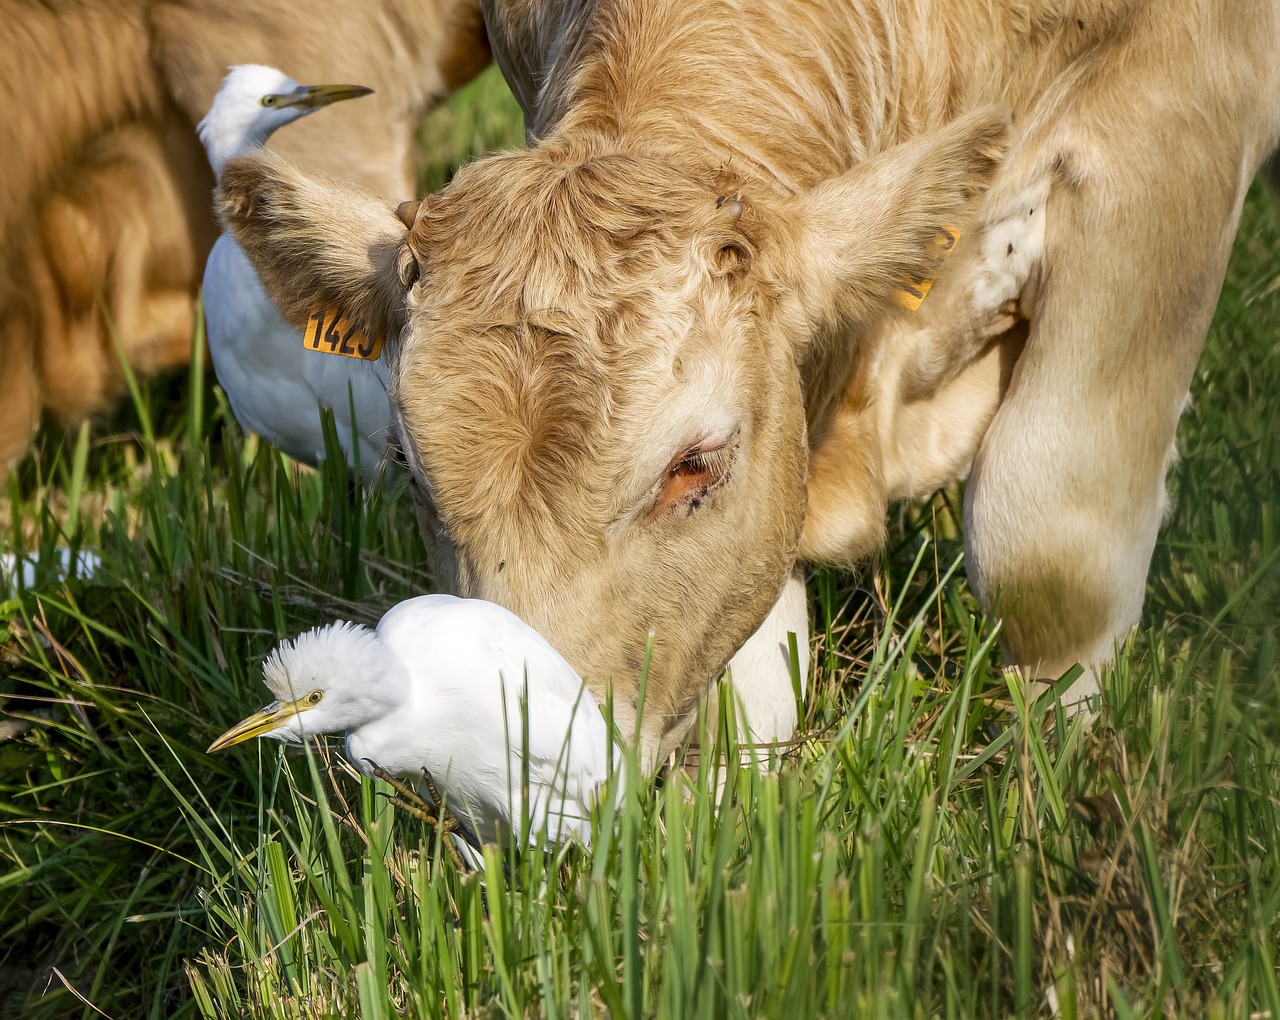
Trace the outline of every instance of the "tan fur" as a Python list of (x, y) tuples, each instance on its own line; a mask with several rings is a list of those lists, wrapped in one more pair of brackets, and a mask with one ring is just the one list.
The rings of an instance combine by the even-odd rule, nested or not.
[(6, 59), (0, 62), (0, 95), (7, 113), (0, 121), (0, 147), (9, 155), (0, 178), (0, 377), (0, 476), (23, 452), (42, 408), (70, 421), (105, 408), (121, 391), (123, 380), (108, 321), (134, 369), (148, 373), (182, 364), (190, 354), (197, 292), (206, 255), (218, 231), (208, 203), (213, 180), (194, 130), (230, 63), (274, 63), (301, 82), (356, 81), (377, 89), (357, 110), (337, 106), (318, 122), (294, 125), (273, 145), (308, 163), (385, 191), (405, 193), (412, 187), (414, 135), (423, 109), (479, 70), (489, 57), (477, 7), (468, 0), (398, 0), (356, 5), (327, 0), (304, 4), (291, 0), (205, 1), (97, 0), (42, 5), (0, 0), (0, 36), (6, 40)]
[[(493, 0), (485, 9), (494, 52), (526, 112), (532, 150), (480, 160), (398, 221), (390, 204), (302, 176), (277, 160), (244, 160), (222, 190), (222, 214), (295, 320), (314, 302), (347, 304), (392, 331), (400, 428), (426, 538), (462, 592), (499, 600), (537, 625), (627, 717), (649, 626), (655, 634), (642, 740), (655, 757), (681, 736), (706, 685), (773, 606), (796, 558), (846, 563), (876, 548), (888, 500), (921, 495), (975, 468), (968, 494), (969, 572), (986, 603), (1001, 606), (1010, 655), (1036, 675), (1054, 675), (1073, 660), (1100, 664), (1137, 617), (1177, 414), (1210, 315), (1247, 182), (1280, 133), (1280, 11), (1261, 1), (1226, 7), (1211, 0), (924, 0), (780, 0)], [(719, 450), (729, 436), (730, 476), (676, 515), (654, 515), (670, 471), (706, 443)], [(893, 311), (889, 300), (902, 275), (937, 278), (919, 313)], [(942, 223), (960, 228), (962, 241), (939, 269), (929, 239)]]
[[(954, 216), (993, 172), (1005, 129), (1002, 115), (981, 114), (961, 120), (937, 137), (873, 159), (804, 197), (718, 202), (723, 175), (709, 162), (682, 173), (667, 162), (623, 152), (599, 154), (601, 139), (550, 141), (533, 150), (486, 159), (463, 169), (441, 195), (424, 202), (407, 234), (389, 204), (301, 173), (277, 157), (235, 160), (224, 169), (219, 208), (287, 315), (300, 323), (314, 303), (340, 305), (369, 329), (399, 330), (405, 312), (416, 337), (400, 356), (396, 384), (408, 442), (430, 488), (428, 541), (446, 533), (459, 591), (500, 601), (549, 634), (603, 695), (610, 679), (620, 719), (634, 712), (648, 626), (657, 634), (644, 713), (647, 745), (654, 754), (682, 735), (708, 677), (716, 674), (777, 599), (799, 535), (804, 495), (803, 409), (792, 341), (877, 318), (904, 274), (919, 275), (933, 263), (928, 243), (940, 218)], [(672, 460), (718, 428), (704, 413), (713, 406), (740, 448), (730, 481), (708, 504), (654, 518), (651, 492)], [(407, 296), (387, 292), (398, 278), (391, 243), (397, 236), (401, 250), (426, 270)], [(687, 641), (690, 603), (712, 611), (716, 628)], [(817, 238), (830, 239), (829, 264), (816, 273), (805, 248)], [(591, 314), (574, 314), (583, 298), (592, 300)], [(502, 235), (490, 230), (517, 209)]]

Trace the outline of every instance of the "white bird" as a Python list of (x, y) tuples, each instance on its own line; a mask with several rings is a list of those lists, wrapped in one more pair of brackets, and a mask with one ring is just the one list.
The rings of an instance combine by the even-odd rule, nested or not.
[(465, 822), (472, 845), (504, 841), (511, 833), (519, 844), (559, 843), (570, 837), (590, 846), (590, 808), (611, 770), (621, 770), (621, 756), (597, 703), (568, 662), (535, 630), (496, 603), (430, 594), (408, 600), (387, 611), (375, 630), (344, 621), (312, 630), (280, 645), (264, 663), (264, 681), (277, 700), (222, 734), (209, 748), (210, 753), (258, 736), (296, 743), (316, 735), (346, 731), (345, 755), (360, 771), (417, 781), (427, 772), (448, 810)]
[[(215, 370), (238, 422), (297, 460), (313, 465), (323, 458), (324, 444), (318, 404), (333, 410), (338, 438), (350, 464), (357, 449), (361, 473), (370, 480), (380, 473), (390, 416), (386, 372), (378, 363), (304, 349), (302, 333), (281, 318), (244, 252), (229, 235), (218, 238), (208, 259), (203, 280), (206, 333)], [(259, 65), (231, 67), (198, 130), (216, 178), (230, 159), (260, 149), (275, 130), (332, 103), (369, 94), (372, 89), (354, 85), (301, 86), (277, 69)]]
[(91, 550), (81, 550), (73, 557), (70, 548), (56, 547), (48, 559), (42, 559), (38, 554), (0, 553), (0, 595), (34, 587), (40, 582), (49, 578), (60, 582), (72, 577), (87, 580), (93, 579), (102, 565), (101, 557)]

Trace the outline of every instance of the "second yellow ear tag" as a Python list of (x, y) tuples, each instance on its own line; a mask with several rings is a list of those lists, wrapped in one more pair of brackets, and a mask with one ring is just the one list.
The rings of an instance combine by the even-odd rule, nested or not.
[[(895, 301), (902, 307), (913, 312), (918, 309), (934, 283), (932, 278), (917, 280), (905, 280), (901, 288), (895, 295)], [(939, 249), (938, 264), (942, 262), (960, 239), (959, 230), (945, 226), (939, 229), (934, 241), (935, 246)]]
[(303, 346), (309, 350), (375, 362), (380, 357), (382, 342), (381, 336), (371, 338), (350, 321), (341, 310), (333, 308), (311, 312), (303, 339)]

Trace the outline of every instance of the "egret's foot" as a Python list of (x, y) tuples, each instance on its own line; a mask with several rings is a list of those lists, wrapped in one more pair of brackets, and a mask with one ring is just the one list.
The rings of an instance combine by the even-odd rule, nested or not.
[(436, 829), (440, 842), (458, 871), (463, 874), (470, 870), (449, 835), (462, 830), (460, 822), (446, 806), (429, 772), (424, 768), (423, 773), (433, 804), (426, 801), (407, 783), (375, 765), (372, 774), (391, 786), (396, 793), (388, 799), (393, 806), (430, 825)]

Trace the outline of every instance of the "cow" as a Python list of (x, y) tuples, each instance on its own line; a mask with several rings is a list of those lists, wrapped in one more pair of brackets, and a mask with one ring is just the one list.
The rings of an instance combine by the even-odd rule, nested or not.
[(280, 141), (284, 152), (383, 192), (404, 193), (414, 186), (415, 139), (423, 110), (476, 74), (491, 59), (475, 0), (395, 0), (362, 6), (327, 0), (304, 4), (291, 0), (93, 0), (45, 4), (0, 0), (0, 33), (8, 44), (0, 75), (0, 149), (7, 154), (0, 184), (0, 476), (24, 454), (42, 409), (70, 422), (105, 409), (125, 386), (114, 340), (134, 370), (149, 373), (182, 365), (191, 354), (200, 277), (217, 229), (209, 202), (214, 183), (195, 131), (230, 63), (275, 62), (307, 80), (353, 79), (378, 90), (360, 112), (334, 110), (327, 124), (301, 126)]
[(1280, 7), (1264, 0), (958, 0), (904, 4), (894, 0), (488, 0), (484, 16), (495, 57), (525, 113), (529, 148), (476, 160), (439, 193), (403, 205), (268, 155), (227, 165), (217, 206), (286, 316), (300, 324), (315, 307), (339, 306), (365, 330), (388, 336), (397, 424), (424, 539), (454, 591), (500, 602), (545, 632), (627, 725), (644, 695), (639, 734), (647, 763), (659, 761), (687, 734), (699, 700), (729, 662), (751, 738), (785, 739), (797, 718), (776, 635), (808, 629), (797, 571), (810, 563), (854, 564), (882, 543), (887, 506), (965, 477), (965, 567), (984, 606), (1001, 620), (1005, 654), (1029, 682), (1055, 679), (1077, 662), (1087, 667), (1065, 700), (1092, 704), (1100, 672), (1139, 618), (1181, 410), (1215, 304), (1247, 186), (1280, 135)]

